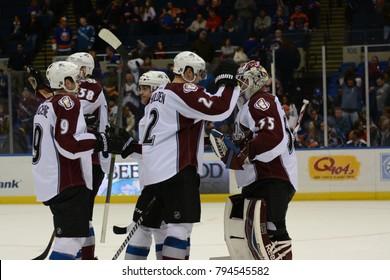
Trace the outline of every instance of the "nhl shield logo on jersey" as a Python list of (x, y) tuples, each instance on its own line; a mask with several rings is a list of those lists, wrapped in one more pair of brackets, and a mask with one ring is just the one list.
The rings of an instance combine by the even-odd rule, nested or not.
[(73, 108), (75, 104), (74, 101), (68, 96), (66, 95), (63, 97), (58, 101), (59, 105), (63, 107), (67, 110), (69, 110)]
[(186, 93), (196, 91), (198, 90), (198, 86), (196, 84), (192, 83), (185, 83), (183, 86), (183, 91)]
[(254, 105), (255, 108), (258, 109), (263, 110), (261, 111), (265, 111), (270, 108), (270, 103), (265, 100), (264, 98), (259, 98), (261, 99), (258, 99)]
[(174, 211), (174, 219), (178, 220), (179, 219), (181, 218), (181, 213), (178, 211)]

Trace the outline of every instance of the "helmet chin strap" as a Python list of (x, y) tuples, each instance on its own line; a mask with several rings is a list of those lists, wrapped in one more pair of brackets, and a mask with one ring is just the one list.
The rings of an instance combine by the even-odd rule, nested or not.
[(192, 80), (188, 80), (184, 77), (184, 73), (181, 74), (181, 75), (184, 80), (189, 83), (193, 83), (195, 81), (196, 77), (195, 73), (194, 75), (194, 78)]

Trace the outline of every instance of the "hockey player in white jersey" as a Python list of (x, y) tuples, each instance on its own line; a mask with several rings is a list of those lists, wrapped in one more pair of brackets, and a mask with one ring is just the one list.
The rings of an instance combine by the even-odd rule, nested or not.
[[(71, 55), (66, 60), (73, 63), (79, 67), (80, 73), (80, 84), (77, 96), (82, 106), (84, 115), (87, 123), (88, 131), (93, 133), (104, 132), (108, 123), (108, 108), (102, 87), (96, 80), (91, 77), (95, 63), (93, 58), (89, 53), (83, 52), (79, 52)], [(111, 157), (104, 157), (101, 152), (96, 154), (96, 152), (92, 154), (92, 172), (93, 176), (92, 185), (92, 193), (90, 197), (90, 221), (89, 236), (84, 242), (81, 254), (81, 258), (84, 260), (90, 260), (95, 258), (95, 235), (92, 223), (94, 205), (95, 197), (104, 178), (104, 175), (109, 173)]]
[(145, 108), (145, 114), (139, 125), (140, 139), (142, 146), (142, 173), (144, 188), (137, 204), (134, 214), (134, 220), (138, 220), (140, 213), (144, 210), (137, 207), (145, 207), (155, 196), (156, 200), (154, 206), (161, 209), (146, 226), (158, 228), (163, 220), (167, 223), (167, 234), (162, 249), (162, 259), (186, 259), (188, 240), (192, 232), (193, 224), (200, 221), (200, 198), (199, 189), (204, 143), (204, 120), (213, 121), (222, 121), (231, 115), (238, 98), (240, 89), (235, 78), (238, 65), (230, 60), (223, 61), (218, 67), (216, 73), (216, 83), (219, 88), (216, 94), (212, 95), (196, 83), (205, 78), (205, 61), (193, 52), (185, 51), (178, 54), (174, 59), (174, 80), (157, 88), (152, 94), (149, 103)]
[(286, 116), (277, 97), (269, 93), (269, 77), (267, 72), (258, 61), (251, 61), (238, 68), (237, 79), (241, 85), (241, 94), (238, 102), (240, 109), (236, 118), (233, 139), (239, 151), (234, 152), (230, 148), (222, 158), (228, 168), (235, 169), (237, 185), (242, 189), (241, 194), (229, 197), (225, 209), (225, 239), (232, 259), (292, 259), (291, 239), (286, 228), (286, 216), (288, 205), (294, 195), (298, 185), (297, 172), (297, 160), (293, 144), (293, 136), (290, 130)]
[(82, 239), (89, 236), (89, 220), (90, 216), (89, 199), (92, 187), (92, 152), (102, 152), (106, 156), (110, 153), (121, 153), (124, 142), (122, 138), (104, 133), (88, 134), (80, 101), (75, 96), (78, 90), (79, 67), (71, 62), (59, 61), (51, 64), (46, 71), (47, 78), (54, 93), (36, 87), (37, 91), (47, 99), (40, 105), (34, 118), (34, 126), (32, 164), (33, 175), (37, 200), (50, 207), (52, 213), (56, 237), (52, 252), (49, 259), (56, 260), (61, 259), (74, 260), (82, 245)]
[[(163, 243), (165, 239), (167, 230), (167, 226), (164, 221), (158, 228), (148, 226), (151, 225), (155, 225), (154, 219), (157, 219), (157, 223), (161, 222), (162, 207), (155, 205), (144, 219), (142, 224), (137, 229), (127, 245), (125, 257), (126, 260), (146, 260), (149, 254), (153, 236), (155, 245), (156, 259), (161, 261)], [(141, 76), (138, 82), (141, 99), (141, 103), (146, 106), (149, 102), (152, 92), (156, 90), (159, 86), (170, 82), (169, 77), (163, 71), (148, 71)], [(135, 141), (132, 141), (122, 153), (122, 157), (125, 158), (130, 155), (138, 160), (139, 172), (139, 180), (141, 189), (143, 188), (142, 155), (142, 145)], [(146, 205), (145, 204), (144, 196), (141, 195), (137, 201), (136, 209), (143, 209)], [(133, 223), (129, 226), (129, 230), (131, 230), (137, 220), (134, 219)], [(123, 129), (121, 133), (126, 133)]]

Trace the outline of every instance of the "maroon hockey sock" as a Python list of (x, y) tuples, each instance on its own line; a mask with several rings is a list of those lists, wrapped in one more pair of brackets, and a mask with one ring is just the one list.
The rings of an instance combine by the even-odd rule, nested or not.
[(95, 245), (90, 245), (92, 246), (87, 246), (82, 248), (82, 260), (93, 260), (95, 259), (94, 254), (95, 249)]

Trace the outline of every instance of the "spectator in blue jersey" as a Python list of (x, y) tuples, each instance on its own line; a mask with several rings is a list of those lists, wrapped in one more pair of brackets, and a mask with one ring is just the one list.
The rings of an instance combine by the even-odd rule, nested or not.
[(52, 48), (56, 55), (62, 55), (60, 56), (70, 55), (72, 51), (72, 40), (73, 34), (72, 30), (68, 25), (68, 21), (66, 17), (61, 17), (59, 22), (59, 26), (54, 29), (54, 32), (52, 42)]
[(88, 24), (87, 20), (85, 17), (81, 17), (79, 21), (80, 25), (80, 26), (77, 30), (77, 32), (75, 38), (75, 43), (76, 51), (79, 52), (87, 52), (93, 49), (95, 42), (95, 30), (93, 26)]

